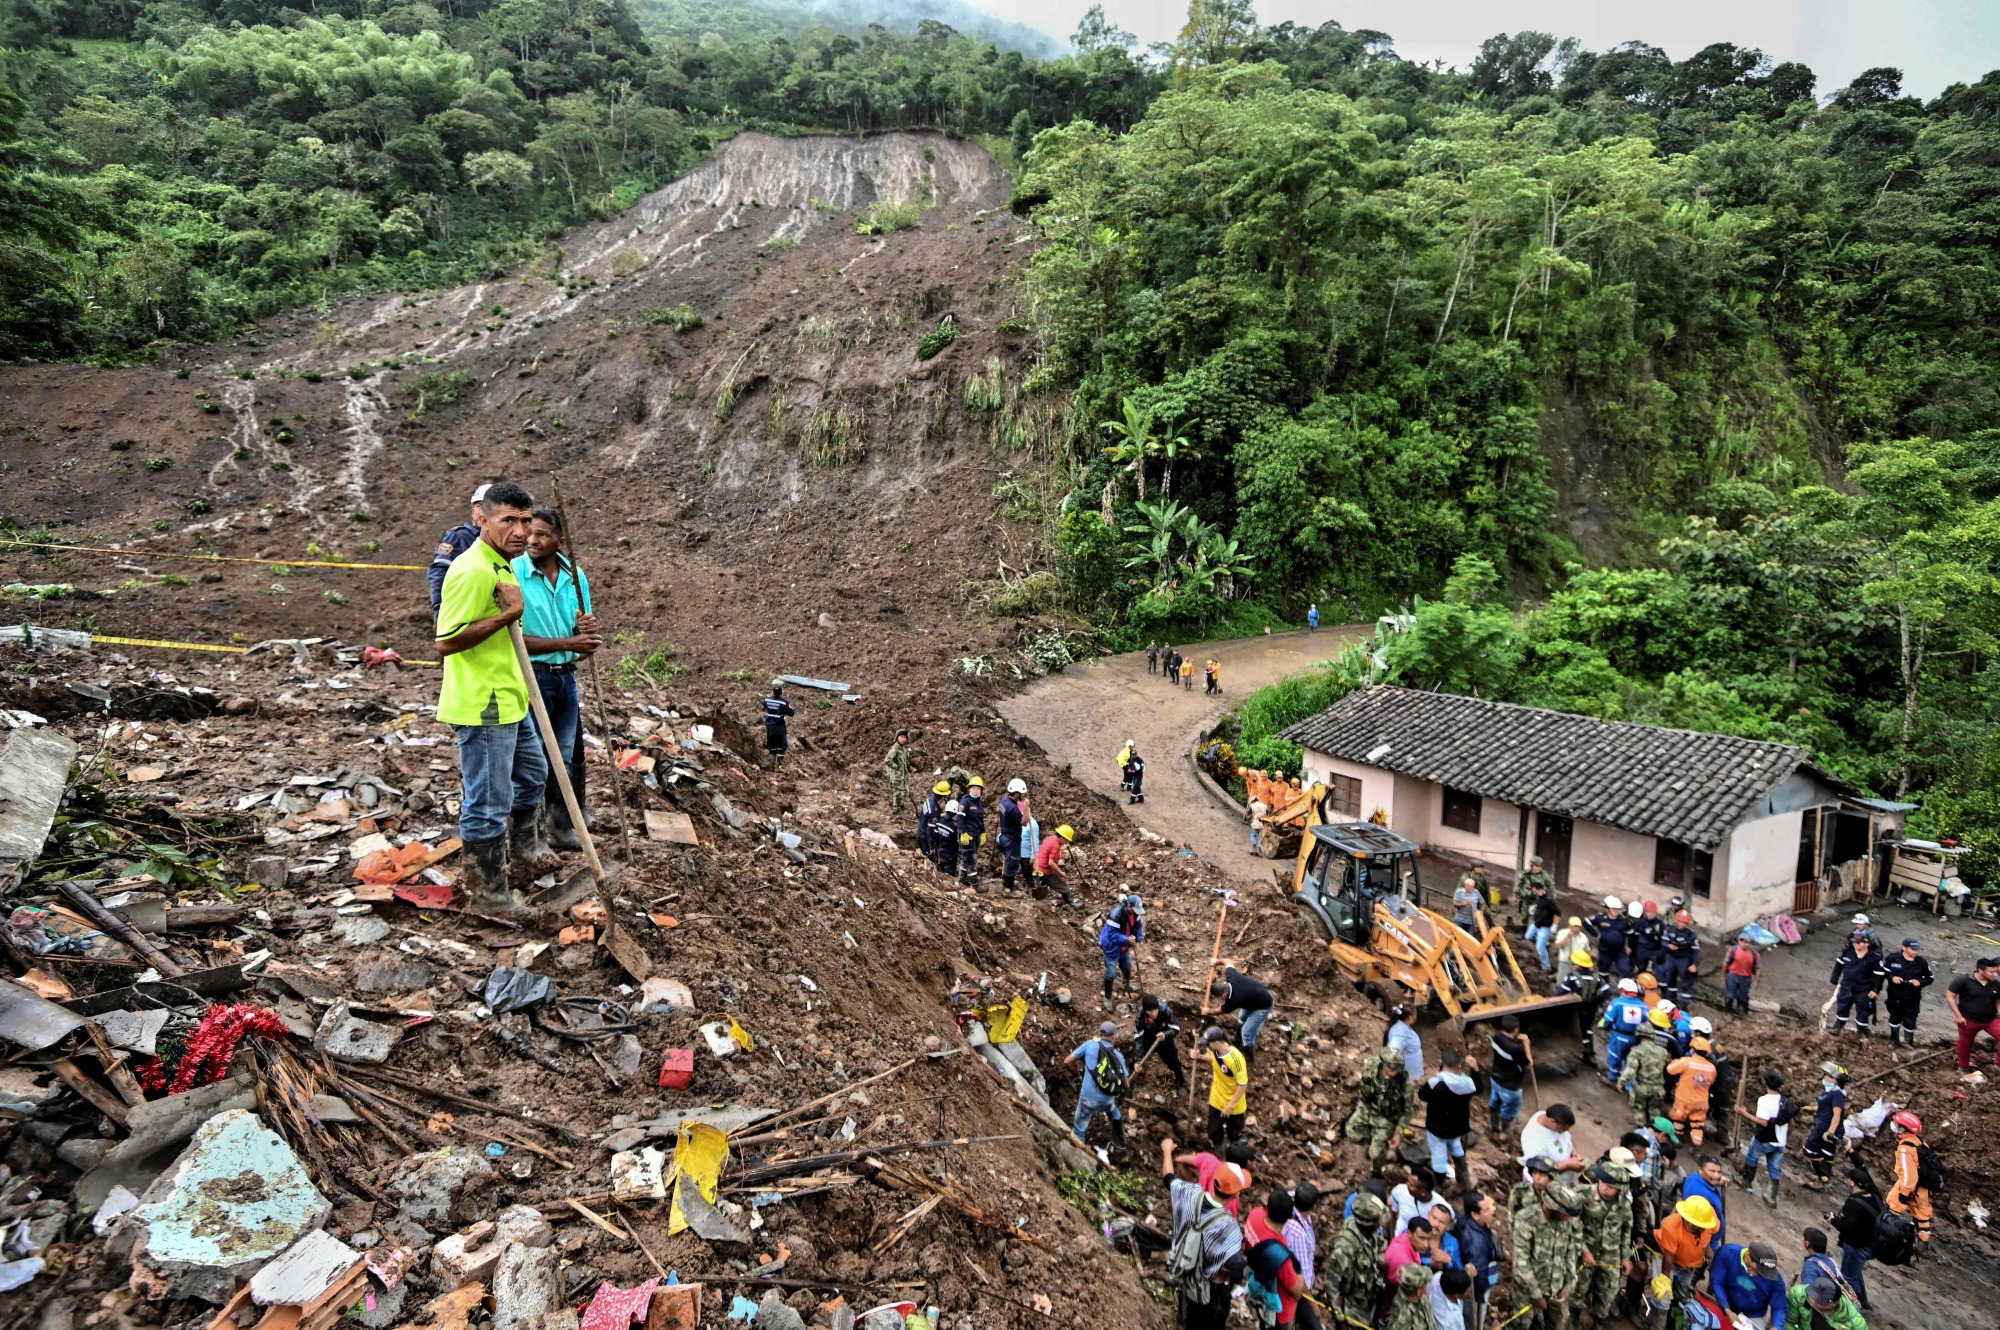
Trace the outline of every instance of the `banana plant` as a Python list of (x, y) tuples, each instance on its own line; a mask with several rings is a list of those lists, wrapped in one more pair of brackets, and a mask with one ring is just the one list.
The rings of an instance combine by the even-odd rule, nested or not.
[(1134, 476), (1137, 499), (1142, 505), (1146, 499), (1146, 463), (1149, 458), (1160, 455), (1162, 444), (1154, 432), (1153, 413), (1136, 406), (1129, 397), (1121, 402), (1122, 419), (1102, 422), (1101, 428), (1117, 440), (1102, 451)]

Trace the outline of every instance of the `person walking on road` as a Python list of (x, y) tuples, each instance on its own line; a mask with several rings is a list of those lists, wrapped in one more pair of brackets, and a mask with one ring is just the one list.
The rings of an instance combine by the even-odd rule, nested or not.
[(770, 694), (762, 701), (762, 715), (765, 731), (765, 746), (776, 762), (781, 764), (788, 750), (788, 719), (797, 713), (783, 695), (783, 680), (775, 678), (771, 681)]
[(1148, 992), (1142, 997), (1135, 1023), (1134, 1059), (1132, 1067), (1134, 1078), (1149, 1058), (1157, 1051), (1160, 1059), (1173, 1073), (1177, 1095), (1185, 1095), (1189, 1088), (1189, 1081), (1178, 1050), (1178, 1038), (1181, 1028), (1172, 1007), (1163, 999)]
[(512, 560), (527, 550), (534, 500), (518, 485), (502, 482), (488, 486), (477, 510), (481, 536), (452, 561), (443, 580), (434, 643), (443, 663), (437, 720), (455, 728), (463, 787), (459, 823), (464, 849), (464, 885), (476, 909), (489, 914), (514, 914), (526, 909), (522, 896), (509, 883), (509, 857), (519, 860), (525, 873), (543, 856), (540, 828), (549, 765), (530, 713), (528, 689), (509, 636), (526, 608)]
[(1207, 1118), (1207, 1137), (1213, 1149), (1221, 1149), (1225, 1142), (1240, 1142), (1247, 1113), (1247, 1087), (1249, 1080), (1249, 1064), (1243, 1052), (1235, 1047), (1224, 1030), (1217, 1026), (1210, 1026), (1203, 1032), (1203, 1044), (1209, 1058), (1211, 1073)]
[(1160, 652), (1158, 644), (1149, 641), (1146, 652), (1148, 671), (1149, 675), (1157, 675), (1159, 668), (1159, 658)]
[(1835, 961), (1829, 981), (1836, 989), (1836, 1003), (1832, 1033), (1843, 1034), (1851, 1011), (1855, 1020), (1857, 1037), (1865, 1040), (1868, 1036), (1878, 998), (1887, 978), (1887, 971), (1866, 937), (1857, 936), (1853, 941), (1853, 951)]
[(1972, 975), (1956, 976), (1947, 987), (1947, 1002), (1958, 1025), (1955, 1057), (1960, 1073), (1970, 1073), (1972, 1069), (1972, 1050), (1981, 1031), (1993, 1039), (1995, 1047), (1994, 1066), (2000, 1069), (2000, 958), (1986, 957), (1976, 960)]
[(1123, 783), (1128, 792), (1127, 804), (1140, 804), (1145, 802), (1143, 785), (1145, 773), (1145, 762), (1134, 743), (1128, 745), (1123, 767)]
[(1231, 966), (1225, 966), (1222, 977), (1211, 985), (1210, 996), (1219, 1000), (1218, 1013), (1238, 1012), (1240, 1020), (1240, 1044), (1247, 1060), (1254, 1066), (1258, 1037), (1274, 1008), (1273, 995), (1267, 986), (1252, 976)]
[(885, 756), (883, 765), (890, 789), (892, 816), (900, 817), (907, 811), (909, 796), (909, 781), (908, 730), (898, 729), (893, 743)]
[(1751, 999), (1761, 972), (1761, 954), (1745, 935), (1739, 935), (1724, 957), (1725, 997), (1724, 1010), (1745, 1015), (1749, 1013)]
[(1309, 632), (1316, 633), (1319, 626), (1320, 618), (1316, 603), (1310, 605), (1306, 616)]
[(549, 508), (535, 508), (532, 513), (527, 550), (511, 562), (525, 602), (521, 626), (539, 694), (550, 721), (558, 751), (549, 763), (550, 773), (542, 803), (547, 812), (549, 843), (556, 849), (570, 851), (582, 848), (555, 775), (557, 762), (566, 769), (578, 807), (587, 813), (580, 701), (575, 675), (577, 660), (593, 655), (601, 646), (588, 579), (565, 555), (567, 543), (560, 514)]
[(1192, 659), (1183, 659), (1180, 666), (1182, 684), (1184, 691), (1191, 692), (1195, 667)]
[(1100, 1025), (1097, 1037), (1080, 1045), (1064, 1060), (1064, 1064), (1081, 1063), (1083, 1075), (1072, 1123), (1073, 1132), (1080, 1141), (1087, 1140), (1089, 1127), (1098, 1115), (1108, 1113), (1113, 1141), (1122, 1146), (1125, 1141), (1122, 1113), (1116, 1101), (1129, 1084), (1129, 1069), (1115, 1042), (1120, 1031), (1114, 1022), (1106, 1021)]
[(1262, 840), (1264, 829), (1264, 820), (1270, 810), (1268, 805), (1254, 795), (1250, 800), (1247, 808), (1251, 854), (1262, 857)]
[(1899, 953), (1886, 961), (1885, 1005), (1890, 1028), (1890, 1046), (1914, 1048), (1916, 1027), (1920, 1014), (1923, 990), (1932, 984), (1935, 977), (1918, 938), (1903, 938)]

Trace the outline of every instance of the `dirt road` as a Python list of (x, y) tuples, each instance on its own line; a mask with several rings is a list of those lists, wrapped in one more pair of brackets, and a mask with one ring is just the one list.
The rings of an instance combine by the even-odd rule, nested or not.
[[(1000, 705), (1001, 714), (1017, 731), (1039, 742), (1055, 763), (1070, 766), (1076, 779), (1124, 803), (1115, 756), (1125, 739), (1135, 739), (1147, 762), (1144, 804), (1123, 806), (1139, 825), (1187, 846), (1235, 878), (1262, 882), (1269, 878), (1269, 863), (1249, 855), (1247, 826), (1223, 810), (1199, 784), (1188, 759), (1197, 737), (1242, 697), (1260, 687), (1326, 660), (1368, 628), (1358, 625), (1198, 644), (1184, 649), (1198, 665), (1194, 689), (1169, 688), (1159, 675), (1148, 675), (1145, 652), (1099, 658), (1046, 677)], [(1222, 695), (1204, 695), (1199, 666), (1211, 658), (1221, 663)]]

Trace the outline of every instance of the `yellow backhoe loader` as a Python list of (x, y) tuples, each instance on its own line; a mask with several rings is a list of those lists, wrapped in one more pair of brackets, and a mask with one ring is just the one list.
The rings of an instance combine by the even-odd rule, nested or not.
[(1576, 995), (1540, 996), (1528, 983), (1500, 926), (1488, 923), (1482, 908), (1477, 933), (1457, 926), (1448, 914), (1426, 908), (1418, 863), (1419, 846), (1399, 833), (1371, 822), (1328, 822), (1325, 818), (1326, 787), (1313, 784), (1291, 804), (1270, 814), (1272, 823), (1302, 819), (1301, 842), (1290, 886), (1290, 897), (1320, 929), (1340, 970), (1357, 983), (1393, 980), (1423, 1005), (1435, 1000), (1457, 1024), (1575, 1005)]

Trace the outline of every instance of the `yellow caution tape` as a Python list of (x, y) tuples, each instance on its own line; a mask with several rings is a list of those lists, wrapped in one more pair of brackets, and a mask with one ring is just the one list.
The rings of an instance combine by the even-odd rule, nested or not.
[(112, 547), (54, 544), (0, 536), (0, 546), (12, 546), (24, 549), (123, 555), (142, 558), (162, 558), (195, 561), (293, 567), (315, 567), (399, 571), (426, 571), (429, 565), (404, 565), (323, 560), (192, 554), (153, 550), (140, 550)]
[[(99, 644), (202, 651), (229, 654), (245, 654), (249, 649), (241, 646), (209, 644), (171, 640), (141, 639), (95, 634), (91, 634), (92, 644)], [(410, 666), (435, 668), (441, 666), (441, 661), (401, 659), (397, 663)]]

